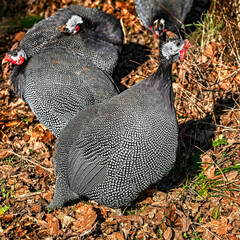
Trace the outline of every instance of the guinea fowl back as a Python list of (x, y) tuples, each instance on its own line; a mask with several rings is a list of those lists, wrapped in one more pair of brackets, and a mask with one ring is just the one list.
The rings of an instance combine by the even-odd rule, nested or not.
[(173, 56), (169, 59), (163, 58), (157, 71), (153, 75), (120, 94), (106, 101), (89, 107), (77, 114), (75, 118), (69, 122), (58, 139), (54, 157), (54, 162), (56, 177), (56, 186), (53, 200), (49, 207), (60, 207), (67, 201), (78, 198), (78, 196), (85, 196), (102, 204), (115, 208), (130, 204), (138, 195), (146, 187), (160, 179), (169, 172), (175, 161), (178, 141), (178, 130), (175, 111), (173, 101), (173, 95), (171, 79), (171, 70), (172, 62), (175, 58), (180, 56), (179, 52), (184, 45), (180, 40), (176, 40), (176, 44), (174, 51), (167, 49), (167, 51), (177, 56)]
[(117, 94), (118, 93), (111, 77), (103, 71), (97, 68), (90, 62), (83, 58), (71, 54), (67, 49), (59, 47), (60, 48), (49, 49), (45, 49), (40, 52), (35, 54), (27, 63), (24, 67), (20, 66), (16, 66), (13, 70), (11, 76), (12, 83), (15, 89), (18, 93), (28, 104), (38, 119), (57, 137), (65, 125), (81, 110), (92, 104), (98, 103)]
[[(26, 33), (20, 45), (23, 50), (27, 53), (28, 57), (30, 57), (42, 49), (47, 48), (59, 47), (64, 46), (73, 51), (73, 53), (81, 56), (85, 56), (88, 60), (92, 60), (95, 65), (101, 69), (111, 74), (117, 62), (119, 53), (121, 49), (123, 40), (123, 34), (121, 26), (118, 20), (114, 17), (97, 9), (92, 8), (88, 8), (81, 6), (74, 5), (61, 9), (52, 16), (37, 23)], [(80, 32), (74, 35), (70, 35), (60, 31), (59, 27), (67, 23), (67, 21), (74, 15), (78, 15), (84, 18), (90, 22), (89, 29), (84, 32)]]

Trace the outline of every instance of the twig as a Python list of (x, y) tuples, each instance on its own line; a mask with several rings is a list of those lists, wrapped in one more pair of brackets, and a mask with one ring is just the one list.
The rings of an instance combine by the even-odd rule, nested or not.
[(124, 43), (126, 44), (126, 31), (123, 23), (123, 19), (121, 17), (120, 22), (124, 36), (124, 41), (125, 39)]
[(218, 82), (219, 83), (224, 81), (227, 80), (227, 79), (232, 77), (238, 74), (239, 72), (240, 74), (240, 68), (236, 70), (225, 78)]
[(218, 236), (209, 229), (208, 228), (203, 226), (204, 225), (198, 224), (200, 223), (193, 222), (193, 224), (197, 225), (203, 228), (208, 231), (215, 237), (219, 240), (221, 240)]
[(20, 195), (21, 196), (17, 196), (14, 198), (20, 198), (20, 199), (24, 198), (31, 197), (42, 194), (42, 192), (35, 192), (31, 193), (28, 193)]
[(40, 163), (35, 160), (32, 160), (18, 154), (13, 151), (11, 151), (12, 154), (18, 157), (23, 159), (24, 160), (33, 164), (34, 165), (38, 166), (43, 169), (51, 173), (53, 173), (53, 170), (52, 170), (48, 168), (46, 168), (40, 164)]
[(80, 238), (85, 236), (86, 235), (90, 234), (96, 226), (98, 222), (97, 220), (95, 224), (94, 224), (90, 230), (86, 231), (78, 236), (80, 237)]

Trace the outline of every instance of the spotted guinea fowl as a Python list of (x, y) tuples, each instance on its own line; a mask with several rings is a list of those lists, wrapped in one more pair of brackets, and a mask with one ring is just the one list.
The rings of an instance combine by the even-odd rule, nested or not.
[(187, 15), (190, 11), (194, 0), (135, 0), (135, 9), (138, 17), (143, 26), (152, 31), (157, 35), (161, 35), (164, 30), (171, 31), (177, 33), (182, 26)]
[[(52, 16), (37, 23), (32, 28), (28, 30), (20, 44), (21, 49), (23, 49), (29, 58), (42, 49), (48, 47), (48, 48), (55, 47), (65, 47), (71, 50), (76, 54), (87, 58), (93, 62), (96, 66), (110, 74), (112, 74), (117, 62), (119, 53), (121, 49), (123, 41), (123, 34), (120, 22), (114, 17), (97, 9), (74, 5), (60, 9)], [(61, 27), (65, 25), (66, 31), (61, 31)]]
[(128, 205), (146, 188), (151, 184), (159, 180), (170, 171), (175, 161), (178, 142), (178, 129), (174, 104), (171, 75), (172, 62), (177, 60), (181, 56), (182, 60), (185, 52), (189, 45), (188, 41), (182, 41), (178, 39), (174, 39), (163, 45), (160, 51), (161, 61), (158, 69), (153, 75), (120, 94), (102, 103), (91, 106), (80, 112), (76, 116), (63, 130), (56, 144), (54, 159), (56, 182), (54, 197), (49, 207), (51, 208), (63, 206), (65, 202), (77, 199), (81, 196), (85, 196), (102, 204), (115, 208)]
[(61, 131), (72, 118), (81, 110), (92, 104), (98, 103), (119, 93), (118, 92), (110, 75), (95, 66), (84, 58), (73, 54), (64, 48), (57, 47), (44, 49), (33, 55), (30, 59), (26, 59), (26, 53), (22, 50), (13, 50), (6, 55), (5, 60), (11, 61), (16, 65), (11, 74), (11, 82), (15, 90), (24, 101), (29, 105), (33, 112), (39, 120), (46, 127), (57, 137), (59, 136)]

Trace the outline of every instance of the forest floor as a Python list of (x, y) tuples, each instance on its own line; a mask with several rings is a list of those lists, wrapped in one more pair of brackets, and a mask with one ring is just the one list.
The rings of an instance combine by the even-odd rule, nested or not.
[[(11, 64), (3, 65), (0, 77), (0, 182), (0, 239), (121, 239), (198, 239), (224, 239), (235, 240), (240, 239), (240, 124), (240, 79), (239, 28), (234, 13), (230, 18), (228, 12), (232, 10), (214, 0), (209, 12), (204, 16), (194, 32), (186, 36), (194, 44), (187, 53), (184, 63), (178, 62), (173, 65), (173, 85), (175, 97), (175, 104), (179, 125), (179, 146), (176, 164), (168, 176), (142, 193), (132, 206), (122, 209), (122, 215), (118, 216), (114, 210), (85, 199), (80, 202), (53, 211), (46, 208), (51, 201), (54, 190), (55, 178), (52, 160), (56, 139), (35, 117), (28, 106), (13, 92), (10, 83)], [(85, 6), (96, 7), (117, 17), (121, 22), (125, 33), (124, 46), (114, 77), (122, 90), (152, 74), (158, 68), (158, 41), (140, 25), (135, 13), (133, 0), (126, 1), (73, 1)], [(19, 19), (3, 18), (0, 24), (0, 56), (1, 60), (14, 43), (20, 41), (29, 27), (28, 25), (44, 9), (44, 17), (48, 17), (60, 8), (72, 4), (71, 0), (53, 0), (49, 1), (39, 0), (25, 0), (26, 6), (10, 5), (4, 9), (18, 12), (25, 11), (32, 16)]]

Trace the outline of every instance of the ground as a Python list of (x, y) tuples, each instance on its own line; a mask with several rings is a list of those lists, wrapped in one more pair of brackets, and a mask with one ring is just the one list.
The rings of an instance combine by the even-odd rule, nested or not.
[[(116, 211), (86, 199), (53, 211), (46, 208), (52, 199), (55, 181), (54, 169), (52, 161), (56, 139), (35, 117), (28, 106), (13, 92), (9, 79), (12, 65), (3, 65), (0, 77), (0, 103), (1, 107), (0, 118), (0, 185), (1, 189), (0, 206), (0, 239), (168, 239), (226, 239), (235, 240), (240, 239), (240, 180), (239, 176), (240, 164), (240, 137), (239, 133), (240, 121), (240, 79), (239, 30), (236, 14), (225, 1), (213, 1), (208, 13), (196, 24), (194, 32), (185, 35), (194, 45), (188, 50), (184, 63), (178, 62), (173, 66), (173, 85), (175, 96), (175, 104), (179, 125), (179, 146), (176, 164), (168, 176), (142, 193), (132, 206), (122, 210), (122, 215), (118, 216)], [(125, 1), (95, 1), (87, 0), (73, 2), (86, 6), (96, 7), (115, 16), (121, 21), (125, 35), (123, 50), (114, 77), (122, 91), (152, 74), (158, 67), (158, 41), (143, 28), (136, 17), (133, 0)], [(51, 15), (59, 8), (72, 4), (71, 0), (58, 1), (28, 0), (5, 4), (3, 9), (0, 27), (0, 54), (1, 60), (14, 43), (20, 41), (32, 22)], [(22, 16), (12, 17), (9, 12), (15, 15), (20, 11)]]

